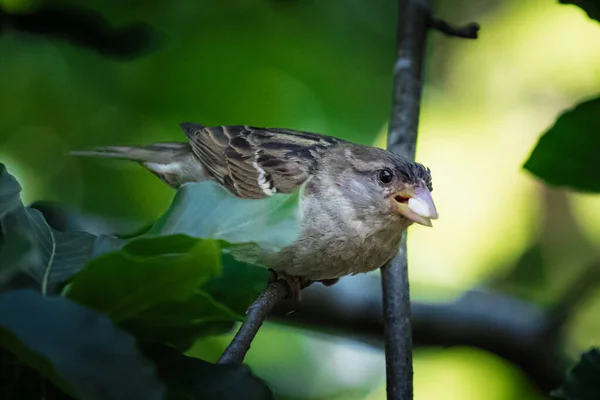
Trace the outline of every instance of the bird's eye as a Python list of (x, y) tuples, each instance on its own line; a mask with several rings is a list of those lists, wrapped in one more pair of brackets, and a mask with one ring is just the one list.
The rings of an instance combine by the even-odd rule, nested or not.
[(383, 183), (385, 184), (389, 184), (393, 180), (394, 176), (391, 170), (386, 168), (379, 171), (378, 175), (378, 179)]

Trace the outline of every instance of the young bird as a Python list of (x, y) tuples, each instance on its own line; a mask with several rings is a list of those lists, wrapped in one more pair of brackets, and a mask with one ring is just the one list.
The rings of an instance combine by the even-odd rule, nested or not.
[(318, 134), (284, 129), (243, 126), (225, 126), (207, 127), (191, 123), (185, 123), (180, 126), (187, 135), (188, 143), (161, 143), (137, 147), (113, 146), (72, 153), (80, 155), (124, 158), (139, 162), (166, 183), (175, 188), (186, 182), (211, 179), (221, 184), (235, 195), (244, 198), (261, 198), (279, 193), (290, 193), (307, 182), (301, 203), (302, 223), (301, 232), (297, 241), (276, 253), (256, 249), (233, 255), (239, 259), (270, 268), (288, 282), (297, 295), (300, 287), (314, 281), (332, 284), (345, 275), (369, 272), (382, 266), (397, 253), (403, 231), (414, 222), (428, 227), (438, 215), (431, 196), (432, 187), (430, 171), (422, 165), (382, 149), (365, 146)]

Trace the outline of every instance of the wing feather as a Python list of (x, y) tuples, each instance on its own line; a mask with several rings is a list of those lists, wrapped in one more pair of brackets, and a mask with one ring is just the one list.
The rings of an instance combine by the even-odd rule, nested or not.
[(274, 128), (259, 128), (247, 126), (225, 126), (205, 127), (194, 124), (182, 124), (194, 153), (213, 177), (238, 196), (248, 198), (259, 198), (268, 196), (278, 192), (288, 193), (295, 190), (310, 177), (321, 154), (329, 147), (341, 142), (340, 139), (307, 132)]

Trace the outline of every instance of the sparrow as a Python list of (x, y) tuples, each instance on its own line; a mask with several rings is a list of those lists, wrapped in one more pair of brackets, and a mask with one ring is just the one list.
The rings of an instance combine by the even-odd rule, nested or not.
[(240, 198), (257, 199), (297, 190), (306, 183), (300, 203), (302, 220), (300, 235), (296, 241), (276, 253), (256, 248), (232, 254), (239, 260), (268, 268), (274, 271), (280, 279), (286, 280), (294, 292), (317, 280), (329, 286), (344, 276), (372, 271), (386, 264), (398, 252), (403, 232), (413, 223), (429, 226), (439, 217), (431, 195), (432, 183), (430, 170), (419, 163), (382, 149), (363, 145), (320, 134), (279, 128), (260, 128), (248, 126), (218, 126), (208, 127), (193, 123), (182, 123), (181, 128), (187, 136), (187, 142), (169, 142), (138, 146), (108, 146), (71, 153), (77, 155), (124, 158), (138, 162), (171, 187), (176, 188), (187, 182), (197, 182), (210, 179), (220, 184)]

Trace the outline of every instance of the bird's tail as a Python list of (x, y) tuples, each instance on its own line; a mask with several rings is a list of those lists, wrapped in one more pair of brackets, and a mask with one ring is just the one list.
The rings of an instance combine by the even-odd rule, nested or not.
[(201, 181), (207, 179), (206, 173), (200, 162), (193, 154), (191, 147), (188, 143), (176, 142), (165, 142), (142, 146), (109, 146), (93, 148), (94, 149), (72, 151), (68, 154), (79, 156), (100, 157), (124, 159), (138, 162), (147, 168), (162, 180), (171, 186), (177, 187), (183, 183), (193, 181)]
[(170, 161), (183, 153), (191, 151), (190, 147), (188, 143), (172, 142), (158, 143), (145, 146), (107, 146), (94, 148), (86, 150), (79, 150), (70, 152), (71, 155), (83, 156), (102, 157), (118, 158), (141, 162), (151, 162), (166, 163)]

